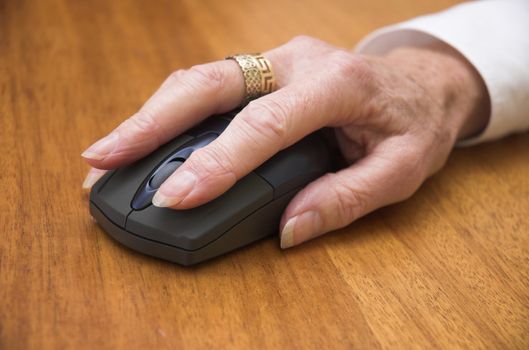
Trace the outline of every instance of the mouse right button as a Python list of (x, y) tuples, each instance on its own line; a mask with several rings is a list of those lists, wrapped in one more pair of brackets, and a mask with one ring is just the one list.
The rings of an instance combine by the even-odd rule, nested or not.
[(278, 153), (254, 171), (274, 188), (274, 199), (278, 198), (290, 191), (296, 189), (303, 187), (312, 181), (330, 171), (332, 166), (331, 149), (320, 133), (316, 132), (306, 137), (297, 143)]

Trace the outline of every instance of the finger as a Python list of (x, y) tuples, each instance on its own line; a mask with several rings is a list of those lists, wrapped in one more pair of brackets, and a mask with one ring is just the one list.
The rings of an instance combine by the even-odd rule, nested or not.
[(82, 189), (90, 190), (95, 183), (108, 171), (95, 168), (91, 168), (88, 173), (82, 185)]
[(245, 88), (243, 78), (237, 63), (231, 60), (226, 60), (195, 66), (187, 70), (179, 70), (170, 75), (158, 90), (144, 105), (139, 111), (120, 125), (108, 135), (89, 147), (82, 155), (91, 166), (102, 169), (111, 169), (131, 162), (148, 154), (161, 145), (207, 116), (217, 113), (221, 113), (232, 109), (239, 105), (243, 98)]
[(421, 155), (416, 152), (410, 152), (409, 148), (396, 147), (389, 142), (357, 163), (334, 174), (328, 174), (310, 184), (295, 197), (288, 206), (281, 221), (281, 248), (289, 248), (333, 230), (344, 227), (364, 215), (383, 206), (406, 199), (414, 193), (426, 177)]
[(189, 159), (172, 175), (162, 185), (153, 199), (153, 203), (158, 206), (180, 209), (194, 207), (213, 199), (226, 191), (239, 179), (257, 167), (280, 150), (292, 144), (311, 132), (324, 126), (336, 105), (332, 96), (325, 96), (325, 87), (314, 88), (306, 84), (293, 84), (252, 102), (238, 114), (224, 132), (211, 144), (193, 153)]

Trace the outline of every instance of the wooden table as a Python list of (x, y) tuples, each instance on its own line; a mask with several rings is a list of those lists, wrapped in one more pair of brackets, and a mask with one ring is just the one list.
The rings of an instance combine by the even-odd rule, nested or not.
[(427, 182), (411, 200), (377, 211), (340, 231), (288, 251), (280, 251), (276, 237), (194, 268), (184, 268), (132, 252), (113, 241), (91, 220), (81, 183), (88, 168), (78, 156), (84, 148), (134, 112), (173, 69), (220, 58), (230, 53), (260, 51), (280, 44), (297, 34), (313, 35), (337, 45), (351, 47), (363, 36), (377, 27), (448, 6), (455, 1), (362, 0), (358, 1), (302, 1), (286, 0), (261, 1), (41, 1), (1, 0), (0, 9), (0, 349), (40, 349), (255, 348), (529, 348), (529, 138), (527, 134), (484, 145), (454, 151), (444, 170)]

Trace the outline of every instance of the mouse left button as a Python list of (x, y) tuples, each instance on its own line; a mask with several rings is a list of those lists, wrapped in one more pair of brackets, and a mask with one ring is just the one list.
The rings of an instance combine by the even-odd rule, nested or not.
[(110, 221), (119, 226), (124, 226), (127, 216), (131, 210), (127, 197), (132, 197), (140, 183), (137, 178), (131, 175), (130, 167), (126, 167), (109, 172), (107, 180), (100, 185), (97, 183), (92, 189), (90, 196), (91, 201)]
[(144, 180), (156, 165), (160, 163), (173, 149), (179, 147), (193, 138), (186, 135), (181, 135), (174, 140), (158, 149), (150, 155), (136, 162), (129, 165), (110, 172), (97, 182), (92, 189), (90, 195), (90, 201), (94, 205), (111, 221), (116, 225), (124, 227), (126, 218), (132, 209), (130, 204), (134, 195)]

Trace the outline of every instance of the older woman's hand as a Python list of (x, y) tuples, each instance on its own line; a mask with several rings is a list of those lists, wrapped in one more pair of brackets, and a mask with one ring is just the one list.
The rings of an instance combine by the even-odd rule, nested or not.
[[(488, 103), (487, 93), (479, 76), (465, 60), (444, 44), (417, 48), (400, 48), (383, 57), (360, 56), (309, 37), (300, 37), (264, 54), (272, 63), (276, 74), (278, 90), (251, 102), (234, 119), (225, 131), (211, 144), (195, 152), (161, 187), (153, 199), (153, 205), (178, 209), (195, 207), (215, 198), (230, 188), (237, 181), (276, 153), (316, 130), (326, 126), (335, 128), (340, 149), (351, 165), (337, 172), (323, 176), (306, 187), (288, 205), (281, 222), (281, 247), (289, 247), (346, 225), (377, 208), (406, 199), (414, 193), (426, 178), (441, 168), (457, 140), (480, 130), (486, 122)], [(83, 156), (95, 169), (111, 169), (124, 165), (144, 156), (201, 120), (213, 114), (229, 111), (241, 104), (245, 89), (240, 67), (233, 60), (224, 60), (174, 72), (138, 112), (84, 152)], [(90, 187), (102, 172), (92, 169), (84, 186)]]

